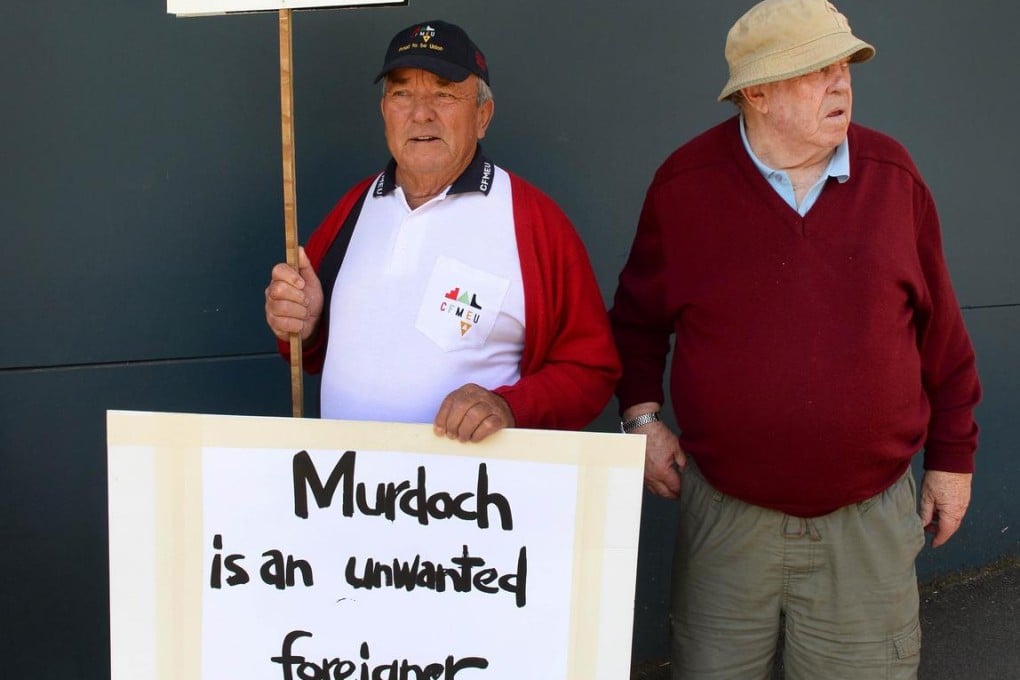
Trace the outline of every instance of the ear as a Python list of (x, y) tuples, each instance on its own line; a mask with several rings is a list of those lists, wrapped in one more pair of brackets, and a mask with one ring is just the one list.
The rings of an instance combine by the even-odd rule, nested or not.
[(491, 99), (479, 106), (476, 118), (476, 127), (477, 139), (481, 140), (484, 138), (488, 127), (494, 115), (494, 101)]
[(741, 88), (741, 92), (747, 105), (759, 114), (764, 114), (768, 113), (769, 107), (768, 88), (762, 84)]

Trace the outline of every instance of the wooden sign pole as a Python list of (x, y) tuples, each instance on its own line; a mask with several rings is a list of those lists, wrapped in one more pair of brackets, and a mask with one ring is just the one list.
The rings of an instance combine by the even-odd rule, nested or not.
[[(292, 8), (304, 9), (394, 5), (407, 5), (407, 0), (175, 0), (167, 0), (167, 11), (178, 16), (201, 16), (215, 14), (271, 11), (278, 10), (279, 24), (281, 117), (283, 180), (283, 199), (285, 230), (286, 262), (292, 266), (298, 268), (298, 230), (296, 210), (296, 173), (293, 104)], [(296, 418), (303, 417), (303, 365), (302, 342), (299, 333), (292, 333), (289, 339), (292, 406), (292, 415)]]
[[(298, 268), (298, 235), (296, 203), (296, 174), (293, 105), (293, 90), (292, 9), (279, 9), (279, 20), (281, 121), (283, 180), (283, 200), (285, 227), (286, 260), (289, 265)], [(293, 418), (303, 417), (303, 386), (302, 341), (299, 333), (291, 333), (290, 338), (290, 369)]]

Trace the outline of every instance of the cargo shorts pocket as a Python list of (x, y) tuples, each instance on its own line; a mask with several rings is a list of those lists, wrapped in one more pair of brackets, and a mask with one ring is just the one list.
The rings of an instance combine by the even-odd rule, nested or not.
[(908, 659), (919, 655), (921, 647), (921, 628), (918, 623), (911, 631), (894, 638), (893, 641), (897, 659), (900, 660)]

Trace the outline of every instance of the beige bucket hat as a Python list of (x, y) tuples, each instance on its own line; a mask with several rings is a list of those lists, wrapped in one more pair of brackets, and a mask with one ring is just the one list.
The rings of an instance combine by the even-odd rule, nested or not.
[(847, 18), (826, 0), (764, 0), (751, 8), (733, 25), (727, 36), (725, 54), (729, 69), (729, 79), (718, 98), (722, 101), (744, 87), (787, 79), (808, 73), (849, 57), (851, 62), (864, 62), (874, 57), (875, 48), (852, 35)]

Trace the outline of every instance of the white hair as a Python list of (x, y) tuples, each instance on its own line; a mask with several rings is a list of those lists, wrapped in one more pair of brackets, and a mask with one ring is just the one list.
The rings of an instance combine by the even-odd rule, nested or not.
[(743, 111), (746, 100), (741, 90), (736, 90), (725, 99), (733, 104), (738, 110)]

